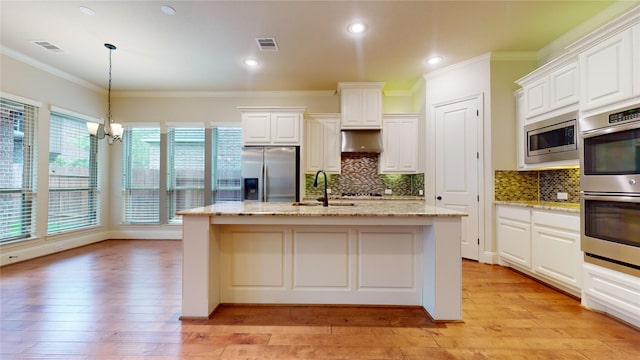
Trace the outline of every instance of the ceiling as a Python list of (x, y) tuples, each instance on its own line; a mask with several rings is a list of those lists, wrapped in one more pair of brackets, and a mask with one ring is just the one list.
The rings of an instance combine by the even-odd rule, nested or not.
[[(535, 52), (614, 3), (606, 0), (586, 1), (207, 1), (21, 1), (1, 0), (0, 5), (0, 29), (2, 52), (20, 60), (61, 71), (103, 88), (107, 86), (109, 50), (104, 47), (105, 42), (118, 46), (112, 54), (114, 91), (253, 91), (334, 90), (340, 81), (367, 81), (386, 82), (385, 90), (408, 90), (424, 73), (490, 52)], [(260, 52), (256, 41), (257, 37), (274, 37), (279, 48), (279, 52)], [(360, 36), (346, 32), (349, 22), (357, 19), (365, 23), (368, 29)], [(53, 52), (33, 44), (32, 41), (46, 41), (60, 48), (62, 52)], [(433, 55), (443, 56), (445, 61), (435, 66), (427, 66), (424, 60)], [(252, 56), (261, 63), (256, 69), (248, 69), (241, 61)], [(160, 10), (161, 5), (169, 5), (177, 12), (168, 16)], [(95, 15), (86, 15), (78, 9), (83, 5), (94, 11)]]

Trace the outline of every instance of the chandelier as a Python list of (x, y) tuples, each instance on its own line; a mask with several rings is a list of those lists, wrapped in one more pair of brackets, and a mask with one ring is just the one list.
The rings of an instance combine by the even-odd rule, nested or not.
[(112, 73), (112, 65), (111, 56), (113, 51), (116, 50), (116, 46), (108, 43), (103, 44), (109, 51), (109, 63), (108, 96), (108, 103), (107, 120), (104, 125), (96, 123), (88, 122), (87, 127), (90, 135), (99, 139), (107, 137), (109, 145), (116, 141), (122, 141), (122, 138), (124, 130), (122, 124), (116, 123), (113, 122), (111, 112), (111, 95)]

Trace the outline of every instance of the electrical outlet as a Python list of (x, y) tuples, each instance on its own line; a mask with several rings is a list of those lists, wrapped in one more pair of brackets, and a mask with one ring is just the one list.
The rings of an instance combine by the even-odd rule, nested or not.
[(392, 194), (392, 190), (390, 189), (385, 189), (384, 192), (385, 195), (388, 195)]
[(333, 191), (329, 188), (327, 188), (327, 194), (331, 194), (332, 192)]
[(422, 196), (424, 195), (424, 191), (423, 190), (419, 190), (419, 195)]
[(564, 192), (558, 192), (557, 195), (557, 199), (560, 200), (567, 200), (568, 198), (568, 193)]

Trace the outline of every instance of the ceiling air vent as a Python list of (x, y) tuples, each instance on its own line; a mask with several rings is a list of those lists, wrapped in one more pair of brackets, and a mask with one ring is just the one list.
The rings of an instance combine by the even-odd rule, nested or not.
[(260, 51), (265, 52), (276, 52), (278, 51), (278, 47), (275, 38), (256, 38)]
[(58, 52), (60, 53), (65, 51), (63, 50), (57, 46), (47, 41), (32, 41), (32, 43), (45, 49), (52, 52)]

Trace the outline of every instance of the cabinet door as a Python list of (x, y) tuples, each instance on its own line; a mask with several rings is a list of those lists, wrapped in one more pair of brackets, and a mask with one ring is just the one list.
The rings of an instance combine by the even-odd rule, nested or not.
[(306, 121), (305, 130), (306, 134), (305, 139), (305, 168), (307, 173), (314, 173), (323, 168), (324, 149), (324, 129), (322, 121), (317, 119), (310, 119)]
[(380, 173), (392, 173), (400, 171), (399, 162), (400, 151), (399, 147), (401, 141), (399, 141), (401, 134), (400, 121), (395, 119), (385, 119), (384, 121), (382, 133), (383, 141), (383, 150), (379, 158), (381, 170)]
[(531, 254), (530, 211), (527, 209), (497, 206), (497, 238), (499, 253), (501, 259), (527, 269), (531, 269)]
[(551, 73), (549, 77), (549, 81), (550, 109), (557, 109), (565, 106), (574, 104), (579, 101), (579, 90), (578, 85), (579, 83), (577, 67), (577, 63), (574, 62)]
[(361, 89), (342, 89), (341, 94), (341, 105), (342, 127), (346, 128), (351, 127), (361, 127), (362, 120), (362, 93)]
[(242, 118), (243, 140), (244, 144), (248, 144), (263, 145), (271, 143), (271, 122), (269, 113), (243, 113)]
[(532, 240), (534, 252), (533, 270), (538, 274), (543, 275), (575, 289), (581, 289), (582, 267), (582, 253), (580, 247), (580, 233), (579, 229), (580, 223), (579, 216), (571, 214), (561, 214), (557, 212), (545, 211), (532, 211)]
[(579, 55), (580, 66), (581, 102), (581, 110), (589, 110), (601, 106), (606, 105), (629, 98), (632, 94), (632, 79), (631, 28), (606, 40), (585, 51)]
[(406, 117), (391, 117), (383, 119), (383, 151), (380, 157), (380, 173), (413, 173), (418, 171), (418, 117), (413, 115)]
[(277, 144), (299, 145), (300, 141), (300, 129), (301, 115), (297, 113), (273, 113), (271, 116), (272, 138), (272, 143)]
[(546, 76), (524, 87), (525, 107), (525, 115), (527, 118), (547, 112), (549, 109), (549, 87), (548, 78)]
[(362, 112), (361, 125), (362, 125), (368, 128), (380, 128), (382, 125), (382, 104), (381, 93), (379, 89), (362, 89), (361, 102), (362, 100)]
[(340, 118), (333, 118), (325, 119), (323, 123), (324, 136), (323, 137), (324, 147), (323, 145), (324, 152), (323, 156), (324, 160), (324, 170), (329, 173), (339, 174), (341, 171), (341, 143), (340, 122)]

